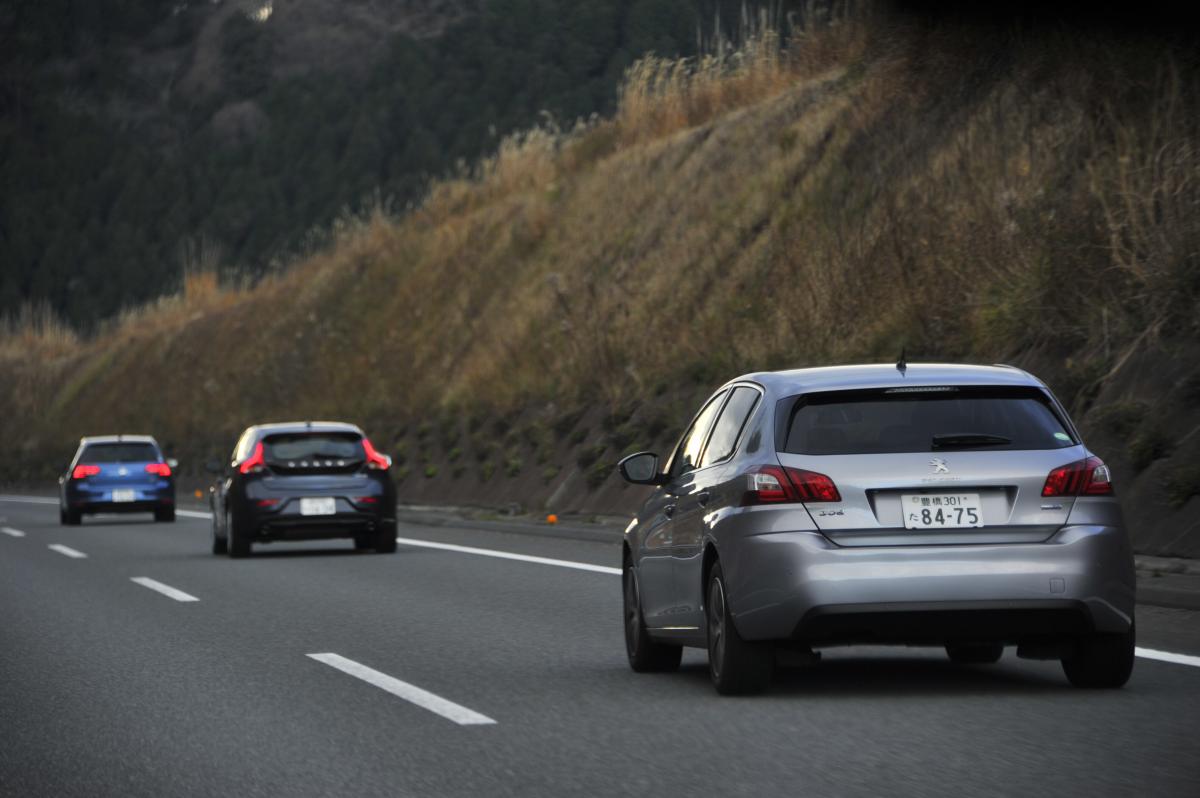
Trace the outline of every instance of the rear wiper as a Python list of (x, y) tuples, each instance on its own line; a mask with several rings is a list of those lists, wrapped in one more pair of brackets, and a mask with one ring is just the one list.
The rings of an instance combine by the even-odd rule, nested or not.
[(984, 433), (943, 433), (931, 436), (933, 449), (959, 447), (1006, 445), (1013, 442), (1010, 438), (999, 435)]

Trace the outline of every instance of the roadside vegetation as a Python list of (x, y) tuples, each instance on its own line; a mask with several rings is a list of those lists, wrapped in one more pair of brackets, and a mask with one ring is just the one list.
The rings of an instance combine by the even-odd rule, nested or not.
[(738, 46), (713, 43), (699, 59), (643, 59), (626, 72), (614, 113), (564, 129), (549, 124), (510, 136), (462, 177), (435, 182), (413, 210), (397, 215), (381, 207), (340, 220), (325, 247), (253, 286), (226, 285), (199, 271), (182, 294), (132, 312), (81, 341), (41, 313), (11, 323), (0, 341), (0, 428), (21, 456), (3, 464), (5, 478), (47, 479), (84, 432), (153, 431), (194, 469), (205, 457), (224, 454), (243, 425), (271, 418), (336, 417), (362, 422), (381, 445), (408, 454), (400, 494), (425, 500), (623, 512), (639, 494), (612, 478), (612, 464), (623, 452), (668, 445), (703, 393), (747, 370), (908, 358), (1015, 363), (1042, 375), (1082, 420), (1093, 447), (1114, 464), (1140, 548), (1165, 554), (1200, 553), (1194, 518), (1200, 435), (1200, 69), (1194, 52), (1152, 37), (919, 22), (862, 8), (810, 16), (783, 41), (771, 25), (748, 25)]

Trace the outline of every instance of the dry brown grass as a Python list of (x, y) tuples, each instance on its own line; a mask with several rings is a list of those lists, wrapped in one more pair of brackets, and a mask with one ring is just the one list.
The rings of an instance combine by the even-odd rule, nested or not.
[[(149, 425), (185, 455), (220, 453), (245, 423), (292, 416), (346, 417), (393, 435), (453, 408), (496, 417), (527, 409), (596, 407), (616, 416), (645, 407), (648, 395), (685, 396), (745, 370), (894, 357), (904, 345), (914, 357), (995, 361), (1035, 357), (1057, 365), (1068, 396), (1086, 374), (1101, 373), (1151, 325), (1195, 335), (1199, 232), (1196, 141), (1200, 106), (1196, 78), (1155, 43), (908, 27), (879, 16), (837, 15), (801, 30), (783, 47), (769, 27), (751, 28), (741, 47), (718, 46), (698, 62), (648, 59), (630, 70), (615, 118), (589, 121), (565, 132), (548, 125), (505, 140), (495, 155), (432, 188), (424, 204), (399, 218), (376, 210), (338, 221), (332, 243), (253, 288), (223, 286), (214, 267), (187, 271), (181, 294), (133, 311), (86, 343), (57, 326), (11, 328), (0, 340), (3, 376), (30, 389), (0, 412), (4, 429), (34, 428), (32, 462), (97, 425)], [(32, 350), (59, 353), (67, 367), (46, 371)]]

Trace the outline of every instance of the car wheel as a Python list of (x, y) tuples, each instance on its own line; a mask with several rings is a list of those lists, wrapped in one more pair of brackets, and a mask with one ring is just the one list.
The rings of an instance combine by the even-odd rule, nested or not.
[(625, 638), (627, 657), (631, 668), (636, 672), (664, 672), (677, 670), (680, 664), (682, 653), (682, 646), (659, 643), (651, 639), (646, 630), (640, 602), (640, 593), (636, 571), (627, 557), (623, 569), (623, 609)]
[(154, 515), (156, 522), (175, 522), (175, 508), (173, 508), (155, 510)]
[(211, 522), (212, 552), (215, 555), (224, 555), (228, 553), (227, 539), (218, 535), (217, 531), (218, 525), (216, 516), (214, 515)]
[(1080, 640), (1073, 654), (1062, 659), (1063, 671), (1072, 685), (1083, 688), (1119, 688), (1127, 682), (1132, 672), (1136, 637), (1133, 623), (1127, 632), (1118, 634), (1097, 634)]
[(60, 521), (62, 525), (80, 525), (82, 519), (80, 511), (75, 510), (71, 510), (60, 507)]
[(359, 535), (354, 538), (354, 549), (357, 551), (364, 551), (374, 549), (374, 540), (371, 538), (364, 535)]
[(944, 647), (951, 661), (958, 664), (991, 664), (997, 662), (1003, 655), (1003, 644), (948, 644)]
[(244, 558), (249, 556), (251, 551), (251, 544), (248, 536), (243, 528), (237, 523), (236, 516), (231, 512), (226, 513), (226, 542), (228, 555), (232, 558)]
[(769, 686), (774, 666), (774, 653), (770, 645), (743, 641), (735, 627), (728, 607), (726, 587), (719, 562), (713, 565), (708, 581), (706, 613), (710, 677), (718, 692), (725, 695), (760, 693)]
[(383, 528), (377, 532), (375, 536), (374, 546), (376, 553), (388, 554), (396, 552), (397, 548), (396, 529), (392, 525), (385, 524)]

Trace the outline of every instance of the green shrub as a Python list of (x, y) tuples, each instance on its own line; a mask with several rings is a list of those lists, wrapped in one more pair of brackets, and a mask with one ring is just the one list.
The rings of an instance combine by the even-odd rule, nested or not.
[(437, 476), (438, 472), (437, 466), (432, 465), (428, 465), (424, 470), (424, 475), (426, 479), (431, 479)]
[(570, 443), (576, 446), (583, 443), (590, 431), (585, 427), (581, 427), (573, 432), (570, 438)]
[(505, 463), (505, 472), (508, 477), (511, 478), (518, 476), (523, 467), (523, 460), (517, 456), (510, 456)]
[(614, 471), (614, 464), (606, 461), (601, 461), (594, 464), (588, 469), (586, 479), (589, 489), (594, 490), (600, 487)]
[(1168, 500), (1173, 508), (1178, 509), (1185, 505), (1194, 496), (1200, 495), (1200, 464), (1177, 468), (1167, 476), (1166, 485)]
[(1128, 448), (1131, 464), (1136, 473), (1142, 471), (1154, 461), (1167, 455), (1170, 451), (1172, 442), (1169, 436), (1160, 428), (1155, 425), (1138, 432), (1131, 441)]
[(557, 477), (561, 470), (558, 465), (548, 465), (542, 469), (541, 475), (544, 484), (548, 484)]
[(608, 448), (606, 444), (601, 443), (586, 447), (578, 454), (576, 460), (578, 465), (582, 468), (588, 468), (598, 460)]
[(485, 460), (481, 465), (480, 476), (482, 481), (486, 482), (490, 480), (494, 474), (495, 470), (495, 464), (490, 460)]
[(461, 457), (462, 451), (460, 447), (456, 446), (449, 450), (447, 457), (450, 462), (455, 462)]

